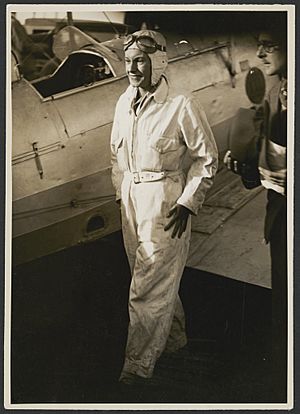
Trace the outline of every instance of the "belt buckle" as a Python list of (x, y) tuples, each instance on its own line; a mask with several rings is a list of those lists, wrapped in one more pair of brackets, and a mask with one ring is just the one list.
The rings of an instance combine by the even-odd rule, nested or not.
[(133, 172), (133, 180), (135, 184), (141, 183), (139, 173), (137, 172)]

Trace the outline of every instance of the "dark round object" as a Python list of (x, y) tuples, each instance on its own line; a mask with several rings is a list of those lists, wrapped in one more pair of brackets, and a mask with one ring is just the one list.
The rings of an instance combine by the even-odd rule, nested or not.
[(265, 95), (266, 87), (265, 78), (263, 73), (259, 68), (255, 67), (249, 69), (249, 71), (246, 77), (245, 86), (247, 95), (250, 101), (255, 104), (261, 104)]

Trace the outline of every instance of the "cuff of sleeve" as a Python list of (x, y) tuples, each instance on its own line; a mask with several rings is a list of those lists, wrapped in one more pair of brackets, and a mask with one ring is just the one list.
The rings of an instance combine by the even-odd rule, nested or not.
[(180, 200), (180, 197), (177, 201), (177, 204), (181, 205), (187, 208), (191, 213), (191, 214), (196, 216), (198, 212), (199, 208), (198, 206), (197, 208), (194, 206), (190, 204), (192, 203), (185, 202)]

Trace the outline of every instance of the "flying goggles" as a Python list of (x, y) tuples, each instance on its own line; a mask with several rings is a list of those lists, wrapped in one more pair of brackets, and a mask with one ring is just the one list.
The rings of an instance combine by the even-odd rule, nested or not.
[(166, 51), (166, 47), (158, 44), (152, 37), (145, 35), (138, 36), (132, 35), (127, 35), (124, 41), (124, 48), (125, 52), (133, 43), (136, 43), (137, 47), (142, 51), (148, 54), (151, 54), (156, 52), (157, 50), (165, 52)]

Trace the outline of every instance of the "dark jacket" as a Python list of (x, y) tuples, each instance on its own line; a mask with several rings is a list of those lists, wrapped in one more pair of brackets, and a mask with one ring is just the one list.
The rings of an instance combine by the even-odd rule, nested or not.
[[(264, 114), (265, 118), (264, 122), (265, 126), (264, 131), (264, 138), (262, 141), (262, 145), (259, 160), (259, 165), (268, 168), (268, 146), (271, 140), (277, 144), (286, 147), (287, 143), (287, 132), (286, 111), (281, 111), (281, 106), (279, 98), (280, 88), (281, 86), (279, 81), (270, 91), (266, 100)], [(268, 201), (266, 210), (265, 225), (265, 238), (268, 243), (272, 229), (272, 228), (278, 215), (284, 211), (286, 212), (286, 196), (270, 189), (268, 191)], [(286, 195), (286, 178), (285, 180), (285, 193)]]

